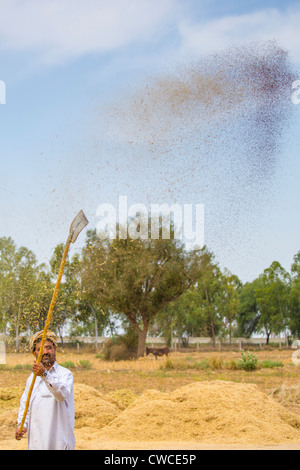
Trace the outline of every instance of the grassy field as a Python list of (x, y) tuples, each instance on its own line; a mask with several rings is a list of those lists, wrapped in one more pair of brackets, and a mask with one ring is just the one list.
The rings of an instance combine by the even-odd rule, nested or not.
[[(63, 351), (59, 349), (57, 355), (57, 362), (73, 371), (75, 385), (88, 386), (98, 391), (104, 398), (115, 392), (121, 391), (139, 396), (146, 391), (153, 390), (166, 393), (172, 392), (181, 387), (198, 382), (209, 382), (222, 381), (243, 384), (255, 384), (260, 392), (269, 395), (282, 387), (291, 388), (297, 391), (290, 400), (281, 400), (285, 407), (300, 417), (300, 401), (299, 366), (294, 365), (292, 361), (293, 350), (260, 350), (256, 352), (251, 352), (257, 359), (257, 367), (253, 370), (247, 371), (240, 367), (241, 351), (223, 351), (210, 352), (191, 350), (180, 352), (171, 352), (168, 358), (162, 356), (156, 360), (152, 355), (129, 361), (104, 361), (100, 353), (71, 350)], [(33, 357), (28, 353), (7, 353), (6, 358), (6, 365), (0, 365), (0, 390), (21, 390), (25, 386), (26, 380), (31, 371)], [(0, 417), (6, 406), (12, 406), (11, 411), (15, 413), (18, 405), (17, 401), (0, 401)], [(7, 430), (3, 419), (2, 428), (2, 436), (6, 435)], [(12, 440), (7, 440), (7, 446), (15, 446)], [(189, 448), (189, 444), (185, 442), (182, 448)], [(276, 393), (272, 395), (277, 399), (281, 395)], [(4, 443), (1, 448), (6, 448)]]
[[(127, 388), (138, 394), (149, 388), (154, 388), (160, 391), (171, 391), (176, 388), (195, 381), (214, 380), (224, 380), (255, 384), (263, 391), (267, 393), (284, 383), (290, 385), (299, 383), (299, 366), (295, 366), (292, 361), (292, 350), (265, 350), (250, 353), (257, 357), (257, 368), (251, 372), (239, 368), (239, 362), (241, 358), (241, 352), (237, 351), (219, 352), (201, 352), (197, 351), (177, 352), (171, 352), (168, 358), (162, 356), (156, 360), (152, 355), (135, 360), (117, 361), (105, 361), (101, 359), (101, 353), (69, 351), (64, 352), (58, 349), (57, 362), (72, 370), (75, 382), (85, 384), (95, 388), (103, 393), (107, 393), (120, 388)], [(0, 387), (11, 387), (24, 384), (30, 372), (33, 359), (32, 354), (8, 353), (6, 357), (6, 365), (0, 365)]]
[[(256, 356), (258, 360), (256, 369), (252, 371), (246, 371), (238, 367), (242, 352), (237, 351), (219, 352), (201, 352), (197, 351), (177, 352), (171, 352), (168, 358), (162, 356), (156, 360), (152, 355), (129, 361), (105, 361), (101, 359), (101, 353), (69, 351), (64, 352), (58, 349), (57, 362), (69, 368), (74, 373), (74, 381), (88, 385), (95, 388), (103, 393), (107, 393), (116, 389), (127, 388), (136, 393), (142, 393), (145, 389), (154, 388), (164, 392), (198, 380), (228, 380), (238, 382), (254, 383), (263, 391), (267, 393), (284, 383), (291, 385), (299, 383), (299, 366), (295, 366), (292, 361), (292, 350), (268, 350), (249, 353)], [(6, 357), (6, 365), (0, 365), (0, 387), (11, 387), (25, 383), (26, 379), (30, 372), (33, 359), (32, 354), (8, 353)]]

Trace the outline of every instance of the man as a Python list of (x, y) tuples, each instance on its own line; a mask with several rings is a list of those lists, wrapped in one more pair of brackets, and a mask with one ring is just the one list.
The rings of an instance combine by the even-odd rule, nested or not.
[[(20, 407), (17, 421), (18, 427), (15, 437), (19, 441), (28, 430), (28, 450), (73, 450), (75, 447), (74, 424), (74, 406), (73, 375), (69, 370), (57, 364), (56, 359), (57, 338), (54, 333), (48, 331), (44, 346), (43, 352), (40, 363), (34, 362), (32, 369), (32, 374), (28, 378), (25, 389), (20, 401)], [(37, 360), (44, 331), (40, 331), (33, 336), (30, 341), (30, 349)], [(32, 392), (29, 407), (22, 432), (19, 429), (24, 411), (29, 388), (34, 374), (37, 376), (35, 382)]]

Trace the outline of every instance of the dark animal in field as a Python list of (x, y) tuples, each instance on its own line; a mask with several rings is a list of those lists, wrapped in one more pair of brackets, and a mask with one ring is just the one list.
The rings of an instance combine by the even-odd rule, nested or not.
[(166, 355), (168, 358), (168, 355), (170, 351), (168, 347), (162, 348), (154, 348), (146, 347), (146, 357), (147, 355), (152, 353), (155, 357), (157, 360), (157, 356), (161, 356)]

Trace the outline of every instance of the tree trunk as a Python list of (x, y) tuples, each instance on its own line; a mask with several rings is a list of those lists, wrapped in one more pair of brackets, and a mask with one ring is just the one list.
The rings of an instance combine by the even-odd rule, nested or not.
[(213, 348), (215, 348), (215, 335), (213, 319), (211, 314), (210, 307), (209, 298), (208, 294), (207, 289), (205, 289), (205, 293), (206, 297), (208, 311), (211, 325), (211, 333)]
[(98, 332), (97, 319), (96, 314), (94, 318), (95, 324), (95, 350), (98, 351)]
[(16, 347), (16, 351), (19, 352), (19, 329), (18, 320), (15, 326), (15, 339)]
[(61, 343), (62, 348), (64, 344), (63, 339), (63, 329), (60, 329), (59, 327), (59, 334), (61, 342)]
[(20, 305), (19, 303), (18, 310), (18, 315), (16, 315), (15, 320), (15, 335), (16, 347), (16, 351), (19, 352), (19, 321), (21, 316), (20, 313)]
[(94, 317), (95, 331), (95, 350), (98, 351), (98, 333), (97, 318), (96, 313), (94, 309), (90, 303), (89, 302), (89, 306), (91, 310)]
[(143, 325), (143, 329), (141, 329), (141, 328), (137, 320), (137, 319), (132, 316), (128, 315), (126, 315), (130, 323), (134, 328), (137, 332), (138, 336), (138, 342), (137, 357), (143, 357), (145, 352), (145, 344), (149, 326), (149, 322), (147, 319), (146, 314), (141, 314)]
[(139, 329), (137, 330), (138, 336), (138, 346), (137, 357), (143, 357), (145, 352), (145, 346), (147, 334), (147, 330), (145, 327), (143, 330)]

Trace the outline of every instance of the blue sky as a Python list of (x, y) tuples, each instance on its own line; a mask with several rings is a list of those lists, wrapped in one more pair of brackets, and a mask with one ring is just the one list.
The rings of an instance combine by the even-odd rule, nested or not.
[[(180, 74), (183, 84), (185, 74), (201, 62), (205, 70), (211, 66), (210, 57), (226, 55), (226, 50), (275, 41), (278, 47), (287, 51), (296, 77), (300, 80), (300, 1), (275, 1), (149, 0), (46, 0), (0, 0), (0, 79), (6, 83), (6, 104), (0, 104), (0, 236), (11, 236), (18, 246), (23, 245), (33, 250), (40, 261), (48, 261), (56, 244), (65, 241), (71, 220), (81, 208), (90, 220), (90, 229), (97, 225), (96, 207), (105, 202), (117, 205), (119, 195), (128, 196), (128, 203), (205, 204), (205, 241), (222, 267), (227, 267), (244, 281), (251, 281), (276, 259), (288, 270), (294, 255), (300, 250), (299, 189), (300, 105), (289, 104), (289, 116), (268, 163), (247, 160), (249, 130), (242, 122), (228, 123), (220, 110), (210, 110), (213, 119), (182, 113), (176, 121), (162, 109), (161, 88), (157, 88), (157, 79), (168, 81)], [(143, 122), (135, 104), (139, 104), (149, 95), (150, 120)], [(73, 250), (79, 249), (85, 238), (82, 234)], [(160, 91), (159, 102), (154, 108), (154, 94)], [(241, 127), (247, 136), (247, 142), (240, 138)], [(158, 130), (158, 124), (168, 126), (168, 131)], [(220, 131), (220, 119), (225, 120)]]

